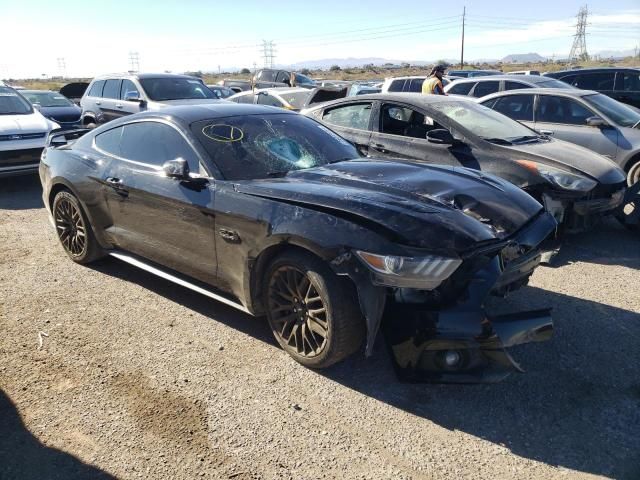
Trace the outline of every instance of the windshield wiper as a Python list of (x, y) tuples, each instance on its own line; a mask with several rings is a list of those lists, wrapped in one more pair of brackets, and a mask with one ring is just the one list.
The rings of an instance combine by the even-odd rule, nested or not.
[(266, 175), (271, 178), (277, 178), (286, 176), (289, 172), (290, 171), (269, 171), (271, 172), (267, 172)]
[(522, 136), (512, 139), (512, 143), (521, 143), (529, 141), (536, 140), (536, 141), (540, 140), (540, 136), (536, 135), (525, 135), (527, 136)]
[(480, 137), (484, 140), (488, 142), (497, 144), (506, 145), (511, 145), (514, 144), (510, 141), (503, 138), (493, 137), (488, 138), (486, 137)]

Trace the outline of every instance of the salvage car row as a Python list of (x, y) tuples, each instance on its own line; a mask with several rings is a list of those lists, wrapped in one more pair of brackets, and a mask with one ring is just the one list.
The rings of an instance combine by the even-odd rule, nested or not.
[[(300, 88), (308, 93), (295, 103), (296, 87), (258, 89), (229, 97), (237, 103), (223, 101), (199, 80), (181, 75), (134, 75), (96, 77), (81, 100), (84, 118), (91, 118), (93, 129), (61, 130), (50, 134), (39, 167), (44, 202), (63, 248), (73, 261), (85, 264), (110, 255), (248, 313), (266, 317), (278, 342), (297, 362), (316, 369), (329, 366), (356, 352), (363, 343), (368, 356), (380, 329), (390, 345), (398, 373), (407, 379), (454, 382), (495, 381), (520, 368), (505, 349), (518, 344), (549, 339), (553, 328), (549, 309), (494, 317), (483, 310), (487, 295), (503, 295), (524, 286), (537, 266), (557, 249), (562, 233), (587, 228), (623, 204), (628, 178), (624, 171), (608, 159), (589, 150), (542, 134), (498, 112), (465, 98), (429, 96), (401, 93), (345, 96), (341, 86)], [(5, 96), (20, 104), (20, 94)]]

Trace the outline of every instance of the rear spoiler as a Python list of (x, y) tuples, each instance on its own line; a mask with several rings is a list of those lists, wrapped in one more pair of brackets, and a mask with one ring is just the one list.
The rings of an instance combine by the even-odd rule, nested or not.
[(45, 148), (52, 147), (54, 148), (69, 145), (82, 136), (92, 130), (88, 128), (81, 128), (79, 129), (66, 130), (60, 129), (55, 129), (50, 132), (48, 136), (47, 140), (45, 144)]

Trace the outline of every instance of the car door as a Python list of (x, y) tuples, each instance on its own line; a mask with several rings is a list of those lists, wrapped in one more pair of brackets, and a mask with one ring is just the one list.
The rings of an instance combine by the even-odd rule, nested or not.
[(615, 90), (612, 97), (621, 102), (640, 108), (640, 71), (636, 70), (617, 71), (616, 78)]
[[(121, 84), (120, 97), (120, 102), (116, 103), (116, 107), (117, 117), (120, 117), (140, 112), (140, 111), (144, 110), (141, 105), (143, 98), (139, 90), (133, 82), (129, 79), (123, 79)], [(137, 100), (129, 100), (131, 99), (139, 99)]]
[(511, 95), (506, 95), (483, 102), (482, 105), (486, 106), (505, 115), (514, 120), (518, 121), (531, 128), (535, 128), (534, 117), (534, 111), (535, 95), (531, 94), (515, 94)]
[(369, 142), (371, 135), (372, 113), (374, 102), (368, 101), (352, 102), (324, 109), (321, 114), (321, 120), (346, 139), (355, 145), (361, 153), (366, 156), (369, 152)]
[(615, 158), (617, 149), (618, 133), (616, 128), (608, 126), (601, 127), (587, 126), (586, 119), (598, 115), (586, 105), (574, 98), (555, 95), (540, 94), (538, 100), (535, 111), (535, 129), (544, 134), (551, 135), (558, 139), (577, 144), (594, 151), (611, 159)]
[(444, 164), (474, 168), (479, 168), (471, 148), (466, 144), (452, 145), (436, 144), (428, 141), (426, 135), (430, 130), (443, 129), (451, 130), (431, 118), (424, 112), (407, 104), (392, 102), (383, 102), (377, 110), (377, 121), (375, 121), (369, 147), (369, 155), (373, 157), (381, 157), (413, 159), (435, 164)]
[[(120, 136), (116, 151), (109, 153), (113, 158), (102, 182), (109, 187), (108, 201), (109, 209), (113, 221), (115, 241), (120, 248), (205, 282), (215, 284), (217, 264), (214, 230), (215, 226), (214, 204), (215, 192), (214, 184), (196, 185), (165, 176), (161, 166), (167, 161), (182, 158), (187, 161), (192, 172), (205, 173), (198, 154), (184, 134), (173, 124), (152, 120), (128, 123), (108, 133)], [(100, 138), (101, 134), (96, 137), (97, 147)]]
[(108, 79), (105, 83), (99, 107), (102, 119), (100, 123), (105, 123), (121, 116), (121, 111), (115, 106), (120, 103), (120, 99), (121, 79)]

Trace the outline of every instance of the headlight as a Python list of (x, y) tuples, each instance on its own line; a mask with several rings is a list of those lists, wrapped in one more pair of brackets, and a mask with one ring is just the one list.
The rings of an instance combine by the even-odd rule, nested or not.
[(374, 283), (381, 285), (429, 290), (435, 289), (445, 280), (450, 277), (461, 264), (463, 260), (432, 255), (421, 257), (407, 257), (388, 255), (379, 255), (356, 250), (357, 256), (372, 270), (374, 277)]
[(554, 167), (544, 164), (528, 160), (516, 160), (517, 163), (526, 168), (539, 174), (554, 185), (563, 189), (582, 192), (587, 192), (596, 187), (597, 182), (593, 180), (580, 175), (576, 174)]

